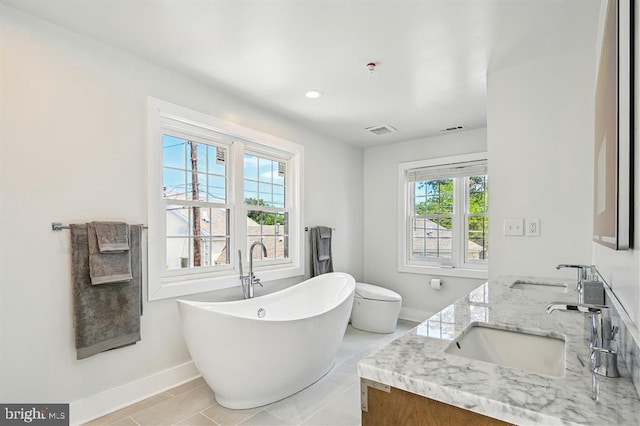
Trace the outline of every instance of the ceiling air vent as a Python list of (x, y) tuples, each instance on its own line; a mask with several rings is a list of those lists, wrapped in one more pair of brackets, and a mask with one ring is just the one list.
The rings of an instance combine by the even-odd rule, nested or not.
[(384, 125), (380, 126), (373, 126), (365, 128), (365, 130), (370, 132), (376, 135), (382, 135), (390, 133), (397, 132), (397, 129), (392, 126), (388, 125)]
[(458, 125), (456, 126), (448, 127), (440, 130), (440, 132), (446, 133), (450, 132), (459, 131), (464, 129), (464, 126), (462, 125)]

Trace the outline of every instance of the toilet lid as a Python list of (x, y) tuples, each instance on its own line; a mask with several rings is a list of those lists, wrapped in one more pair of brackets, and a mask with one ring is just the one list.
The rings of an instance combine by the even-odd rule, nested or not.
[(366, 299), (385, 301), (402, 301), (401, 296), (397, 293), (389, 289), (365, 283), (357, 282), (355, 290), (356, 296)]

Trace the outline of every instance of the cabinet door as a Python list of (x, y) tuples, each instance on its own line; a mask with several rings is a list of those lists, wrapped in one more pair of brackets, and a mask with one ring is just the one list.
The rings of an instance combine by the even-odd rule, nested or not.
[(366, 404), (363, 404), (362, 419), (362, 426), (389, 426), (393, 425), (432, 426), (468, 425), (480, 426), (499, 425), (509, 425), (502, 421), (443, 403), (392, 387), (388, 388), (388, 392), (361, 383), (362, 396), (366, 395)]

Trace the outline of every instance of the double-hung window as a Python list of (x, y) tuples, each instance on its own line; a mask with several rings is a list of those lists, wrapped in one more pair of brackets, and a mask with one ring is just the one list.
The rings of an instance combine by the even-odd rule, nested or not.
[(226, 163), (228, 154), (228, 147), (195, 136), (183, 137), (167, 129), (162, 136), (162, 200), (166, 214), (165, 219), (166, 252), (165, 257), (167, 271), (207, 268), (213, 269), (219, 266), (227, 266), (230, 262), (224, 250), (230, 245), (230, 219), (233, 209), (227, 196), (228, 180)]
[(246, 268), (249, 247), (253, 241), (261, 241), (268, 251), (265, 257), (260, 249), (255, 251), (253, 262), (255, 271), (263, 281), (303, 275), (302, 182), (303, 149), (300, 145), (153, 98), (148, 98), (148, 217), (149, 299), (152, 300), (231, 287), (240, 287), (240, 251)]
[(403, 163), (399, 166), (399, 190), (400, 216), (398, 222), (399, 242), (398, 259), (399, 271), (406, 272), (485, 278), (486, 274), (488, 255), (488, 181), (486, 154), (470, 154), (461, 156)]
[(265, 257), (260, 249), (253, 254), (266, 263), (275, 264), (287, 262), (289, 258), (289, 210), (286, 204), (287, 185), (287, 164), (281, 160), (247, 150), (244, 154), (243, 169), (243, 201), (246, 212), (246, 226), (247, 250), (253, 241), (259, 240), (265, 245), (267, 253)]

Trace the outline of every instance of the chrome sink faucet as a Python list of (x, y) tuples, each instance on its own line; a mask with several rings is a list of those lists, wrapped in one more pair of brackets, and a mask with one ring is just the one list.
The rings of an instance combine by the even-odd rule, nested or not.
[(546, 307), (545, 311), (549, 314), (557, 310), (578, 312), (590, 315), (590, 334), (589, 345), (591, 348), (596, 347), (610, 349), (612, 336), (611, 327), (611, 323), (609, 307), (603, 305), (581, 304), (571, 304), (564, 302), (553, 302)]
[(556, 268), (557, 270), (565, 268), (577, 268), (577, 285), (578, 299), (579, 303), (582, 303), (584, 299), (583, 283), (588, 280), (588, 272), (592, 266), (583, 265), (569, 264), (559, 264)]
[(553, 302), (546, 307), (545, 311), (549, 314), (557, 310), (570, 311), (584, 313), (590, 315), (590, 330), (589, 347), (591, 351), (591, 357), (594, 363), (593, 368), (594, 373), (608, 377), (619, 377), (619, 373), (617, 367), (617, 353), (611, 349), (611, 345), (612, 341), (618, 329), (612, 327), (609, 307), (603, 305), (583, 304), (569, 304), (565, 302)]
[(246, 299), (254, 297), (254, 289), (255, 283), (263, 287), (262, 283), (261, 283), (259, 278), (256, 277), (253, 271), (253, 252), (254, 248), (258, 245), (262, 247), (263, 256), (267, 256), (267, 250), (263, 243), (259, 241), (254, 241), (251, 245), (249, 249), (249, 275), (243, 275), (242, 260), (241, 252), (242, 251), (238, 250), (239, 261), (240, 277), (243, 293), (243, 297)]

